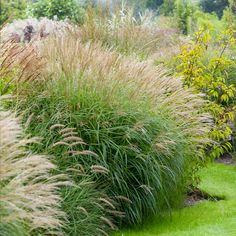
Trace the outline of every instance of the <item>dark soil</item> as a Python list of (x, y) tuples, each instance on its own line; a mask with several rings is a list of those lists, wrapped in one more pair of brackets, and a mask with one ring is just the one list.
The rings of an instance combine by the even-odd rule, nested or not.
[(223, 200), (223, 198), (216, 196), (212, 196), (208, 194), (203, 192), (196, 188), (192, 191), (188, 193), (187, 192), (187, 196), (184, 203), (185, 206), (192, 206), (199, 202), (206, 200), (209, 201), (218, 201)]
[(227, 153), (223, 155), (219, 158), (215, 160), (217, 163), (221, 163), (227, 165), (234, 165), (236, 164), (234, 159), (232, 155), (233, 154), (229, 154)]

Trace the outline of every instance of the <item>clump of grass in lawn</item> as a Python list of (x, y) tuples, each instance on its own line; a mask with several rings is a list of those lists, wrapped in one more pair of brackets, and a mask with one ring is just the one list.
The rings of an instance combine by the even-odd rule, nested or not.
[[(113, 222), (109, 220), (111, 213), (119, 213), (113, 219), (128, 224), (136, 224), (152, 214), (160, 213), (163, 209), (170, 208), (179, 203), (185, 189), (193, 180), (195, 171), (203, 164), (201, 148), (207, 140), (206, 135), (210, 127), (209, 117), (199, 111), (203, 101), (199, 95), (193, 95), (190, 90), (183, 90), (181, 80), (166, 77), (164, 71), (151, 65), (147, 62), (140, 62), (125, 58), (116, 53), (104, 49), (98, 44), (84, 44), (70, 34), (65, 34), (62, 38), (56, 37), (46, 40), (39, 50), (46, 63), (45, 70), (40, 74), (44, 75), (42, 83), (31, 81), (26, 93), (18, 90), (18, 94), (22, 94), (15, 106), (20, 111), (24, 111), (24, 117), (32, 116), (28, 131), (44, 138), (43, 144), (33, 148), (56, 156), (56, 163), (60, 169), (72, 168), (82, 165), (86, 173), (95, 183), (95, 189), (105, 195), (104, 203), (114, 209), (107, 211), (108, 219), (104, 215), (100, 218), (114, 229)], [(55, 149), (51, 148), (58, 140), (58, 134), (50, 131), (50, 127), (56, 124), (60, 124), (72, 128), (86, 144), (81, 143), (71, 149), (70, 145), (64, 145)], [(80, 181), (80, 175), (72, 171), (74, 181)], [(94, 167), (104, 171), (106, 173), (94, 172)], [(125, 218), (119, 218), (125, 212)], [(78, 198), (76, 194), (71, 199)], [(85, 151), (86, 155), (81, 155)], [(79, 227), (75, 225), (70, 227)]]
[(19, 120), (12, 114), (0, 110), (0, 210), (0, 234), (6, 236), (32, 235), (35, 231), (53, 235), (59, 235), (62, 231), (62, 219), (66, 216), (60, 209), (61, 198), (58, 193), (60, 186), (66, 184), (64, 176), (60, 175), (51, 176), (51, 171), (56, 168), (49, 160), (48, 156), (36, 155), (26, 150), (27, 145), (35, 141), (35, 139), (27, 139), (23, 137), (23, 132), (19, 124)]

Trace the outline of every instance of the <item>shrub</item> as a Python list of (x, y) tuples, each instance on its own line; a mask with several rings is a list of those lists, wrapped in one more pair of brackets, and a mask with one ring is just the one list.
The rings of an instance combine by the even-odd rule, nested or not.
[(230, 3), (229, 7), (227, 7), (224, 11), (224, 13), (222, 19), (224, 23), (225, 23), (227, 28), (230, 27), (234, 29), (235, 32), (236, 30), (236, 5), (235, 1), (230, 1)]
[(26, 7), (27, 5), (26, 0), (12, 0), (6, 1), (8, 0), (2, 0), (0, 6), (0, 26), (8, 20), (16, 19), (20, 19), (25, 18), (26, 14)]
[[(204, 30), (197, 33), (194, 41), (191, 42), (187, 45), (183, 46), (182, 51), (179, 57), (178, 65), (179, 75), (184, 76), (184, 84), (188, 87), (195, 88), (197, 92), (201, 92), (205, 93), (206, 97), (210, 102), (205, 108), (207, 110), (211, 113), (214, 118), (215, 126), (210, 133), (210, 137), (216, 141), (214, 144), (207, 148), (208, 154), (210, 157), (215, 158), (232, 149), (230, 141), (232, 133), (232, 129), (230, 125), (234, 120), (235, 112), (235, 102), (236, 88), (230, 77), (236, 65), (234, 61), (229, 57), (227, 51), (235, 42), (233, 32), (229, 29), (220, 35), (218, 39), (214, 39), (215, 41), (210, 37), (209, 31)], [(209, 54), (210, 50), (214, 53)], [(218, 45), (215, 50), (215, 45)]]
[(13, 114), (0, 110), (0, 197), (0, 234), (6, 236), (32, 235), (31, 233), (35, 231), (41, 232), (47, 234), (49, 233), (57, 235), (61, 232), (62, 220), (65, 215), (59, 208), (61, 201), (58, 191), (60, 186), (66, 184), (60, 175), (53, 176), (49, 173), (56, 168), (50, 161), (48, 157), (40, 155), (35, 155), (26, 150), (26, 146), (35, 141), (34, 139), (27, 139), (23, 138), (23, 133), (18, 120)]
[(62, 20), (69, 19), (74, 22), (81, 23), (83, 22), (84, 14), (84, 10), (80, 7), (76, 1), (77, 0), (40, 0), (36, 2), (31, 4), (28, 9), (29, 15), (38, 18), (42, 17), (46, 17), (50, 19), (54, 19), (55, 17), (59, 20)]
[[(205, 141), (205, 135), (209, 129), (209, 117), (199, 112), (203, 101), (199, 96), (183, 89), (181, 81), (165, 77), (162, 71), (157, 69), (148, 63), (128, 60), (113, 52), (106, 50), (95, 44), (82, 44), (74, 35), (65, 35), (64, 37), (47, 40), (42, 48), (42, 57), (47, 61), (44, 82), (38, 84), (32, 81), (33, 89), (27, 88), (28, 92), (19, 90), (16, 93), (23, 95), (24, 100), (19, 98), (17, 105), (18, 110), (23, 110), (26, 117), (33, 113), (28, 131), (44, 138), (43, 145), (37, 149), (57, 156), (56, 163), (62, 169), (67, 167), (74, 168), (82, 165), (85, 171), (96, 182), (96, 189), (106, 194), (105, 201), (111, 208), (118, 207), (107, 213), (117, 213), (120, 217), (124, 211), (126, 217), (123, 223), (132, 224), (139, 223), (147, 217), (164, 209), (173, 207), (181, 197), (187, 185), (192, 183), (196, 170), (202, 165), (201, 147)], [(64, 145), (57, 151), (50, 149), (59, 135), (49, 131), (51, 126), (57, 124), (73, 128), (70, 132), (76, 132), (87, 145), (83, 144), (80, 138), (76, 146)], [(72, 178), (77, 181), (80, 175), (75, 171)], [(120, 222), (119, 216), (114, 218)], [(112, 223), (104, 219), (113, 227)], [(70, 156), (64, 155), (69, 152)]]
[(194, 18), (193, 31), (194, 33), (204, 28), (205, 29), (209, 29), (211, 32), (212, 37), (217, 37), (225, 28), (225, 26), (222, 20), (219, 20), (218, 16), (215, 14), (205, 13), (200, 10), (196, 10), (193, 17)]
[(159, 7), (163, 4), (163, 0), (147, 0), (146, 2), (146, 6), (149, 8), (156, 9)]

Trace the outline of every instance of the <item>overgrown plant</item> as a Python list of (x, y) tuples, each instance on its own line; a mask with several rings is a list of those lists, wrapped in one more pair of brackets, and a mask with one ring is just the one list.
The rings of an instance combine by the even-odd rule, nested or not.
[[(232, 146), (230, 142), (232, 131), (231, 124), (235, 118), (235, 104), (236, 88), (230, 79), (230, 73), (232, 68), (236, 68), (235, 61), (228, 56), (227, 50), (236, 42), (234, 36), (233, 31), (229, 29), (222, 33), (217, 40), (211, 38), (209, 31), (203, 30), (196, 33), (194, 40), (188, 44), (182, 47), (182, 51), (178, 58), (178, 75), (183, 76), (183, 80), (186, 87), (194, 88), (197, 92), (201, 92), (205, 94), (209, 102), (204, 109), (209, 111), (214, 118), (215, 127), (211, 131), (209, 135), (216, 143), (207, 147), (207, 152), (210, 157), (215, 158), (231, 150)], [(208, 54), (212, 47), (217, 49), (217, 54)]]

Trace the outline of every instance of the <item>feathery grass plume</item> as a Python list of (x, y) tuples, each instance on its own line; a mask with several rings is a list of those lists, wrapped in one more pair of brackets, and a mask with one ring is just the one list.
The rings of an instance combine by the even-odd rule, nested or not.
[[(119, 93), (123, 93), (131, 101), (136, 99), (148, 97), (152, 102), (152, 106), (158, 108), (162, 108), (166, 107), (177, 120), (184, 123), (188, 122), (197, 127), (194, 133), (188, 129), (184, 131), (195, 136), (200, 136), (205, 133), (206, 129), (209, 129), (210, 119), (210, 115), (198, 112), (198, 108), (201, 108), (204, 102), (201, 94), (192, 93), (191, 89), (183, 89), (181, 78), (173, 78), (166, 75), (166, 71), (161, 67), (155, 67), (148, 61), (140, 62), (131, 58), (124, 57), (117, 53), (109, 49), (105, 49), (98, 43), (90, 43), (84, 44), (72, 35), (68, 34), (63, 37), (54, 37), (47, 40), (42, 48), (42, 56), (47, 58), (47, 73), (52, 75), (52, 83), (54, 83), (53, 78), (57, 79), (66, 77), (70, 78), (64, 95), (67, 97), (73, 95), (73, 87), (75, 91), (80, 86), (89, 86), (94, 87), (104, 92), (105, 99), (112, 103), (116, 103), (117, 95), (119, 98)], [(76, 109), (80, 110), (80, 104), (78, 103)], [(190, 119), (182, 120), (183, 116)], [(123, 85), (128, 85), (124, 89)]]
[[(124, 57), (116, 52), (103, 48), (100, 44), (92, 43), (83, 44), (72, 33), (59, 37), (47, 38), (38, 49), (47, 62), (44, 72), (44, 82), (38, 87), (34, 85), (34, 90), (27, 93), (24, 100), (18, 99), (17, 108), (24, 111), (25, 115), (35, 114), (28, 129), (30, 133), (44, 138), (43, 145), (35, 150), (57, 155), (57, 164), (62, 169), (82, 165), (95, 183), (96, 189), (107, 194), (110, 198), (119, 202), (116, 210), (126, 213), (122, 223), (136, 224), (153, 214), (158, 213), (177, 204), (187, 186), (192, 183), (197, 169), (201, 167), (204, 159), (201, 149), (208, 141), (207, 136), (211, 121), (209, 115), (201, 113), (200, 108), (204, 102), (200, 95), (194, 94), (189, 90), (183, 89), (181, 79), (169, 78), (163, 69), (153, 66), (151, 62), (147, 61), (140, 62), (136, 60)], [(74, 128), (66, 131), (72, 133), (76, 131), (87, 145), (80, 144), (74, 147), (70, 145), (52, 145), (63, 140), (58, 139), (58, 133), (48, 131), (54, 124), (62, 124), (64, 128), (69, 127)], [(91, 170), (95, 166), (104, 167), (105, 173)], [(74, 172), (73, 179), (78, 179), (78, 173)], [(66, 158), (62, 153), (74, 154)], [(80, 155), (82, 149), (87, 155)]]
[(19, 86), (21, 87), (21, 91), (24, 87), (26, 82), (33, 80), (34, 82), (40, 78), (40, 70), (44, 63), (42, 59), (38, 56), (35, 48), (31, 44), (25, 45), (18, 44), (12, 41), (8, 41), (0, 44), (0, 79), (1, 77), (0, 86), (0, 95), (4, 95), (8, 93), (17, 93)]
[(95, 11), (92, 9), (87, 9), (87, 19), (83, 25), (79, 28), (79, 38), (81, 38), (83, 42), (88, 41), (96, 42), (99, 41), (105, 46), (111, 47), (126, 55), (135, 55), (142, 59), (156, 52), (164, 49), (179, 44), (182, 40), (178, 30), (174, 28), (161, 28), (159, 21), (152, 11), (147, 11), (143, 13), (135, 14), (134, 10), (123, 5), (117, 9), (113, 13), (101, 11)]
[[(62, 208), (67, 215), (67, 219), (65, 229), (65, 235), (78, 235), (85, 236), (98, 235), (103, 235), (102, 232), (108, 233), (112, 230), (116, 229), (113, 220), (111, 216), (121, 217), (121, 213), (115, 212), (115, 203), (111, 202), (106, 194), (104, 197), (103, 191), (97, 190), (97, 184), (93, 180), (93, 173), (106, 174), (107, 169), (101, 166), (92, 166), (88, 169), (85, 169), (77, 160), (82, 154), (86, 158), (90, 158), (89, 154), (97, 156), (93, 151), (86, 150), (87, 145), (78, 135), (75, 129), (58, 123), (52, 125), (46, 124), (49, 129), (44, 133), (48, 137), (44, 140), (50, 146), (41, 145), (35, 146), (36, 149), (55, 155), (55, 161), (61, 172), (66, 173), (73, 181), (73, 185), (63, 188), (61, 192), (63, 199)], [(104, 222), (103, 218), (106, 218), (111, 223), (110, 225)], [(81, 145), (85, 147), (85, 149), (81, 149)], [(54, 121), (52, 118), (49, 123)], [(101, 201), (101, 199), (105, 199), (105, 201)], [(111, 203), (109, 206), (107, 202)]]
[(11, 41), (18, 42), (23, 42), (25, 43), (39, 39), (41, 39), (53, 34), (59, 35), (63, 34), (65, 29), (69, 29), (72, 27), (69, 23), (65, 21), (61, 21), (51, 20), (44, 17), (39, 19), (33, 18), (26, 19), (20, 20), (22, 19), (15, 20), (11, 23), (6, 24), (1, 30), (1, 36), (0, 41), (3, 42)]
[(0, 229), (1, 235), (7, 236), (20, 235), (32, 235), (33, 232), (40, 232), (46, 234), (60, 235), (62, 231), (62, 219), (66, 216), (60, 209), (61, 200), (58, 191), (61, 186), (66, 184), (65, 180), (65, 176), (59, 175), (52, 176), (50, 173), (55, 167), (46, 156), (32, 154), (26, 150), (26, 146), (36, 140), (23, 138), (23, 132), (19, 124), (19, 120), (12, 114), (0, 110), (0, 210)]

